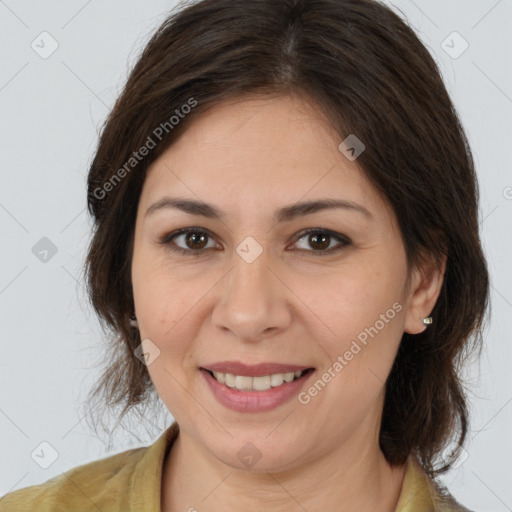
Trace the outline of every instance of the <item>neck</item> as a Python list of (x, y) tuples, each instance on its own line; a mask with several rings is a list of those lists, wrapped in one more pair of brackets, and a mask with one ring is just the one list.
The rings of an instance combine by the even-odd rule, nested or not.
[(263, 504), (266, 509), (290, 512), (299, 510), (349, 512), (354, 510), (388, 512), (394, 512), (399, 499), (406, 466), (393, 467), (388, 464), (378, 446), (378, 438), (370, 445), (364, 435), (341, 444), (339, 448), (286, 471), (276, 472), (264, 472), (246, 471), (231, 467), (214, 457), (185, 432), (180, 432), (165, 461), (162, 479), (162, 512), (235, 510), (244, 511), (261, 509)]

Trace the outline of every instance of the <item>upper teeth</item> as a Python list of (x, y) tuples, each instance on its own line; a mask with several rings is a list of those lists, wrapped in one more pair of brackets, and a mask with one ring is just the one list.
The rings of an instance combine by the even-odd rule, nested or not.
[(227, 373), (213, 372), (215, 378), (221, 383), (226, 385), (231, 388), (235, 388), (239, 390), (247, 390), (264, 391), (268, 390), (272, 387), (276, 387), (281, 385), (285, 382), (290, 382), (299, 377), (305, 372), (301, 371), (295, 371), (297, 372), (280, 373), (257, 377), (240, 376)]

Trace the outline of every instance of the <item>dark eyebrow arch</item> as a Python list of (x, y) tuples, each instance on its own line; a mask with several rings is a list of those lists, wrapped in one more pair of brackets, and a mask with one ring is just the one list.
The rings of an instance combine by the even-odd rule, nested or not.
[[(369, 219), (373, 218), (372, 214), (364, 207), (351, 201), (336, 199), (322, 199), (318, 200), (310, 201), (294, 204), (277, 210), (274, 216), (274, 220), (278, 222), (287, 222), (303, 216), (308, 215), (325, 210), (339, 209), (340, 208), (360, 212)], [(208, 218), (219, 220), (225, 219), (226, 214), (215, 207), (206, 203), (199, 201), (181, 198), (164, 197), (153, 204), (146, 211), (146, 217), (161, 209), (170, 208), (177, 209), (193, 215), (199, 215)]]

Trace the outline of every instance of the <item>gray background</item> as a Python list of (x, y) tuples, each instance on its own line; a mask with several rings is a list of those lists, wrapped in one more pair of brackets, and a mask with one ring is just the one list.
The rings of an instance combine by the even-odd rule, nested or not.
[[(118, 429), (113, 450), (108, 451), (104, 440), (96, 438), (83, 419), (82, 400), (99, 373), (95, 365), (102, 353), (101, 329), (85, 298), (80, 276), (91, 225), (86, 212), (86, 174), (97, 140), (97, 132), (122, 87), (139, 50), (175, 2), (159, 0), (149, 2), (51, 1), (0, 0), (0, 37), (2, 64), (0, 68), (1, 158), (0, 219), (1, 236), (0, 271), (0, 496), (16, 489), (43, 482), (75, 466), (151, 442), (172, 420), (169, 414), (146, 437), (136, 430), (138, 440)], [(512, 246), (512, 179), (510, 154), (512, 107), (512, 0), (395, 1), (390, 4), (403, 13), (435, 57), (465, 127), (474, 152), (481, 186), (481, 217), (482, 235), (491, 273), (492, 317), (485, 334), (486, 344), (481, 361), (468, 367), (472, 418), (467, 455), (444, 479), (453, 494), (470, 509), (489, 512), (512, 511), (512, 440), (512, 380), (509, 367), (512, 353), (507, 319), (512, 315), (512, 275), (507, 257)], [(47, 469), (42, 468), (30, 454), (44, 453), (39, 464), (51, 463), (52, 448), (40, 443), (48, 442), (59, 455)], [(53, 54), (43, 59), (40, 53), (51, 50), (52, 39), (59, 45)], [(470, 47), (460, 55), (466, 40)], [(52, 36), (39, 36), (46, 31)]]

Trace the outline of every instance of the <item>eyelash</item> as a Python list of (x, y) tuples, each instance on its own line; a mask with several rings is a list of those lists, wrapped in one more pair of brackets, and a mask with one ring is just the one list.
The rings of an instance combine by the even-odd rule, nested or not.
[[(196, 233), (208, 235), (209, 240), (214, 238), (209, 231), (203, 228), (183, 228), (165, 236), (159, 243), (166, 246), (170, 250), (177, 253), (189, 256), (199, 256), (201, 252), (203, 252), (207, 249), (184, 249), (174, 244), (172, 240), (178, 236), (183, 234)], [(349, 238), (345, 236), (326, 229), (315, 228), (311, 228), (301, 232), (295, 243), (306, 236), (313, 234), (325, 234), (337, 240), (343, 244), (334, 248), (323, 250), (309, 251), (305, 249), (298, 249), (301, 251), (312, 252), (314, 256), (330, 255), (339, 251), (345, 247), (352, 244)]]

